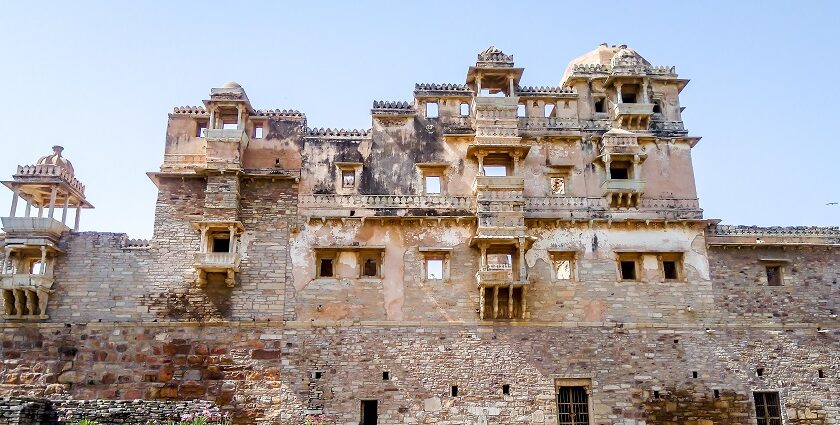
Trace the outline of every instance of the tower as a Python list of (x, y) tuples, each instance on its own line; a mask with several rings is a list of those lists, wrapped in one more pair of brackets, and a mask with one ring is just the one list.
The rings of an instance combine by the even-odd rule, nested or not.
[[(85, 188), (75, 176), (71, 162), (62, 156), (63, 147), (54, 145), (52, 154), (42, 157), (33, 165), (18, 166), (12, 180), (1, 182), (13, 192), (11, 210), (8, 217), (2, 217), (3, 230), (6, 234), (3, 263), (0, 272), (0, 285), (3, 301), (3, 317), (9, 319), (46, 319), (48, 299), (54, 284), (53, 272), (56, 256), (63, 254), (57, 243), (62, 234), (71, 230), (66, 224), (69, 209), (75, 209), (74, 230), (78, 232), (81, 208), (94, 208), (86, 199), (84, 193)], [(17, 216), (18, 204), (22, 199), (25, 204), (24, 216)], [(60, 221), (55, 217), (60, 207), (61, 211)]]

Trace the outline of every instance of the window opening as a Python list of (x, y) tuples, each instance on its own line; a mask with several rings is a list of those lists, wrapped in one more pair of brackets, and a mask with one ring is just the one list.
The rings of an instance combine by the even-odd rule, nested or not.
[(622, 165), (610, 165), (610, 179), (629, 179), (629, 167)]
[(465, 117), (470, 115), (470, 105), (466, 103), (461, 103), (459, 107), (459, 110), (460, 116)]
[(238, 123), (236, 122), (224, 122), (223, 125), (223, 129), (238, 129)]
[(230, 252), (230, 241), (229, 236), (225, 235), (216, 235), (218, 236), (213, 236), (212, 241), (212, 247), (211, 252), (218, 253), (225, 253)]
[(654, 103), (653, 109), (653, 113), (659, 114), (662, 112), (661, 101), (657, 100)]
[(693, 371), (692, 373), (692, 377), (695, 379), (699, 378), (698, 377), (698, 373), (697, 371)]
[(457, 397), (458, 395), (458, 386), (451, 386), (451, 396), (453, 397)]
[(502, 393), (505, 395), (509, 395), (510, 393), (510, 385), (506, 384), (502, 386)]
[(667, 279), (674, 280), (678, 279), (677, 266), (675, 261), (664, 261), (663, 264), (664, 278)]
[(754, 392), (754, 398), (756, 413), (757, 425), (782, 425), (780, 402), (778, 392)]
[(571, 264), (571, 260), (566, 259), (558, 261), (557, 266), (557, 279), (562, 280), (571, 280), (572, 276)]
[(208, 127), (208, 123), (205, 121), (201, 121), (197, 123), (197, 128), (196, 137), (202, 138), (206, 137), (206, 132)]
[(262, 139), (263, 137), (263, 127), (261, 126), (256, 126), (254, 129), (254, 138), (257, 139)]
[(823, 369), (818, 369), (818, 377), (821, 378), (825, 378)]
[(363, 272), (363, 276), (368, 277), (375, 277), (378, 275), (377, 270), (378, 269), (376, 260), (372, 259), (366, 259), (364, 263)]
[(430, 194), (441, 194), (441, 176), (426, 176), (424, 180), (425, 180), (425, 193)]
[(507, 176), (507, 167), (502, 165), (484, 165), (483, 170), (484, 168), (484, 175), (487, 176), (500, 177)]
[(553, 104), (546, 104), (544, 107), (544, 117), (549, 118), (547, 117), (551, 117), (554, 111), (555, 107), (555, 105)]
[(361, 416), (360, 425), (377, 425), (378, 408), (378, 404), (377, 400), (361, 400)]
[(576, 386), (559, 387), (557, 399), (558, 409), (558, 425), (589, 425), (589, 408), (588, 393), (584, 387)]
[(436, 280), (443, 279), (443, 259), (428, 259), (426, 262), (426, 269), (427, 274), (426, 278), (429, 280)]
[(342, 186), (345, 188), (351, 188), (355, 187), (355, 170), (342, 170)]
[(426, 118), (438, 118), (439, 114), (439, 107), (437, 102), (427, 102), (426, 105)]
[(552, 194), (557, 195), (564, 195), (566, 192), (566, 184), (565, 177), (551, 177), (550, 183), (551, 185), (551, 190)]
[(518, 104), (517, 109), (517, 117), (526, 117), (526, 105), (524, 104)]
[(333, 277), (333, 260), (324, 258), (320, 260), (319, 277)]
[(34, 275), (38, 275), (42, 274), (42, 265), (46, 270), (46, 265), (40, 261), (33, 261), (31, 264), (30, 268), (29, 273)]
[(382, 374), (382, 379), (385, 380), (390, 380), (390, 373), (388, 371), (384, 371)]
[(763, 376), (764, 370), (764, 368), (757, 368), (756, 371), (757, 376)]
[(604, 98), (596, 98), (594, 104), (594, 109), (596, 113), (606, 113), (605, 100)]
[(768, 286), (782, 286), (782, 270), (781, 266), (767, 266), (766, 271)]
[(495, 90), (497, 89), (491, 90), (492, 89), (483, 88), (480, 92), (480, 97), (506, 97), (506, 93), (502, 90)]
[(713, 390), (714, 398), (718, 399), (719, 397), (720, 399), (720, 393), (718, 389)]
[(620, 261), (621, 277), (622, 280), (636, 280), (636, 261)]

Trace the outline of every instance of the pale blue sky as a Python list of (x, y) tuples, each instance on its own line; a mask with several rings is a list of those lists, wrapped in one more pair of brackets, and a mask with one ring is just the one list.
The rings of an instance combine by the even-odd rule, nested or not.
[[(411, 100), (414, 82), (462, 82), (477, 53), (492, 44), (515, 56), (516, 64), (525, 68), (523, 85), (557, 85), (568, 61), (604, 42), (630, 45), (655, 65), (675, 65), (680, 76), (692, 80), (681, 96), (686, 128), (703, 139), (693, 152), (699, 196), (706, 215), (733, 224), (782, 225), (838, 225), (840, 207), (825, 204), (840, 199), (836, 166), (840, 153), (836, 134), (840, 29), (837, 2), (508, 2), (287, 2), (65, 2), (0, 2), (0, 76), (6, 101), (0, 102), (1, 141), (0, 176), (9, 179), (17, 164), (31, 163), (57, 143), (63, 145), (96, 209), (82, 214), (82, 230), (126, 232), (132, 237), (149, 237), (152, 229), (156, 189), (144, 172), (157, 170), (162, 160), (167, 115), (175, 105), (199, 105), (212, 87), (233, 79), (243, 85), (256, 108), (296, 108), (306, 113), (310, 127), (369, 128), (372, 100)], [(0, 194), (0, 214), (7, 215), (12, 193)]]

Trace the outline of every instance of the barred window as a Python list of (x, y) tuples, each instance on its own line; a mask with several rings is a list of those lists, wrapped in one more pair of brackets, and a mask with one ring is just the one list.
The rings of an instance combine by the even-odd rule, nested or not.
[(589, 425), (589, 407), (588, 394), (585, 387), (579, 386), (563, 386), (558, 389), (557, 399), (559, 418), (558, 425)]
[(780, 402), (778, 392), (755, 392), (754, 397), (757, 421), (757, 425), (782, 425)]

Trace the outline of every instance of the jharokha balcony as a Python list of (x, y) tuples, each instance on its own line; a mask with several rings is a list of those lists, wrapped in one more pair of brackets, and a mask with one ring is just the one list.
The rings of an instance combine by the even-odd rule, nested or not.
[(653, 113), (654, 104), (648, 103), (619, 103), (614, 106), (614, 117), (620, 128), (628, 130), (648, 130), (650, 119)]
[(57, 238), (64, 232), (70, 231), (70, 228), (61, 222), (53, 218), (47, 217), (1, 217), (4, 232), (11, 235), (16, 234), (25, 234), (30, 236), (34, 235), (47, 236)]
[(226, 273), (225, 282), (229, 288), (234, 286), (234, 273), (239, 272), (241, 259), (240, 254), (235, 252), (201, 252), (195, 254), (194, 261), (194, 267), (199, 271), (198, 286), (204, 286), (207, 282), (207, 273)]
[(645, 181), (636, 179), (608, 179), (603, 182), (601, 186), (604, 191), (609, 206), (613, 208), (634, 208), (638, 206), (641, 197), (645, 190)]

